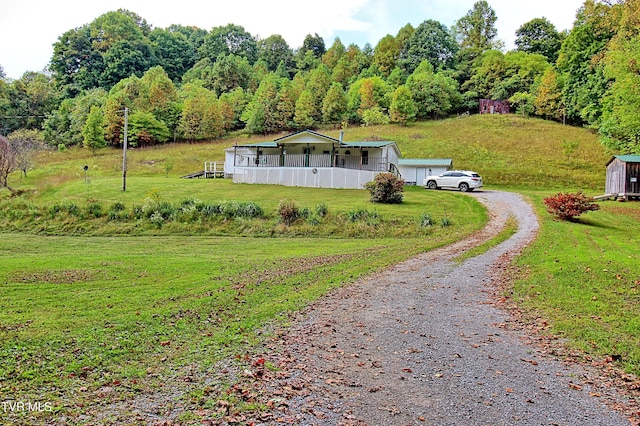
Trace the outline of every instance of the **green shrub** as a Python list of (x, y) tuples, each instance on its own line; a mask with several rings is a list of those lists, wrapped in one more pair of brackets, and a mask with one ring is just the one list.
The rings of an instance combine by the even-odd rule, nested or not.
[(422, 213), (419, 219), (419, 223), (421, 227), (428, 227), (433, 225), (434, 224), (433, 220), (429, 214), (427, 213)]
[(116, 202), (110, 206), (109, 211), (118, 212), (125, 210), (125, 205), (121, 202)]
[(61, 210), (64, 211), (70, 215), (78, 217), (82, 216), (81, 215), (81, 210), (78, 205), (74, 202), (68, 200), (64, 200), (61, 206)]
[(375, 202), (389, 204), (398, 204), (402, 202), (403, 198), (403, 194), (404, 180), (400, 179), (392, 173), (380, 173), (375, 176), (374, 180), (365, 184), (365, 188), (371, 193), (370, 201)]
[(101, 217), (103, 213), (102, 209), (102, 205), (100, 202), (94, 201), (90, 201), (86, 208), (87, 212), (88, 215), (92, 217), (97, 218)]
[(361, 221), (371, 223), (378, 223), (379, 215), (377, 211), (369, 211), (365, 209), (355, 209), (357, 210), (352, 210), (345, 212), (350, 222), (356, 222)]
[(328, 213), (328, 208), (326, 204), (322, 203), (316, 206), (316, 215), (320, 217), (325, 217)]
[(311, 211), (308, 207), (305, 207), (300, 210), (300, 217), (306, 219), (310, 218), (312, 216), (312, 212)]

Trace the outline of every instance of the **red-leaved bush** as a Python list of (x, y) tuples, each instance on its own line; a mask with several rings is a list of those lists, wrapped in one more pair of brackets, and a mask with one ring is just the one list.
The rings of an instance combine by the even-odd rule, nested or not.
[(549, 213), (555, 217), (562, 220), (573, 220), (584, 212), (599, 210), (600, 206), (594, 203), (592, 198), (585, 195), (581, 192), (576, 193), (559, 193), (551, 197), (545, 198), (543, 201)]

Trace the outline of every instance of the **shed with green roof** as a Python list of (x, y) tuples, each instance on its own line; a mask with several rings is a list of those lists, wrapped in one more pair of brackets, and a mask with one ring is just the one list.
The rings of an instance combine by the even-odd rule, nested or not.
[(626, 199), (640, 197), (640, 155), (616, 155), (611, 158), (606, 166), (606, 175), (605, 194), (618, 197), (622, 197)]
[(452, 168), (452, 159), (448, 158), (434, 158), (430, 159), (416, 158), (401, 159), (398, 160), (398, 166), (401, 176), (406, 183), (412, 185), (423, 185), (423, 182), (426, 177), (439, 174), (449, 170)]

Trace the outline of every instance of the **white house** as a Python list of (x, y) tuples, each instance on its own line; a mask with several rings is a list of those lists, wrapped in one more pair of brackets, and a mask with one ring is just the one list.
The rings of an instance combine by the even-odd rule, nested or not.
[(406, 184), (413, 185), (422, 185), (422, 184), (426, 176), (437, 175), (446, 171), (452, 169), (452, 159), (446, 158), (434, 159), (400, 159), (398, 165), (400, 173)]
[(329, 188), (351, 188), (360, 189), (380, 172), (389, 172), (399, 175), (399, 158), (401, 154), (395, 142), (391, 141), (344, 142), (342, 131), (339, 140), (310, 130), (306, 130), (282, 137), (270, 142), (263, 142), (244, 145), (238, 145), (225, 149), (225, 159), (224, 170), (225, 176), (233, 178), (233, 183), (276, 184), (290, 186)]

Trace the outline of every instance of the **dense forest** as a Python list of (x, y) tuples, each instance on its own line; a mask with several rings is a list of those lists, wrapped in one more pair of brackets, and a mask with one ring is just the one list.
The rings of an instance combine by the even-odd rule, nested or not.
[(252, 36), (241, 26), (230, 24), (208, 30), (178, 25), (156, 29), (130, 10), (108, 12), (90, 23), (63, 33), (54, 45), (49, 68), (44, 72), (27, 72), (18, 80), (7, 79), (0, 65), (0, 134), (12, 139), (39, 138), (54, 147), (83, 145), (91, 149), (122, 144), (125, 108), (128, 113), (128, 140), (134, 146), (146, 146), (179, 140), (192, 141), (217, 139), (234, 130), (254, 134), (350, 124), (374, 125), (392, 122), (400, 124), (478, 111), (479, 99), (507, 99), (516, 113), (592, 128), (600, 133), (603, 143), (616, 152), (640, 152), (640, 0), (599, 1), (586, 0), (576, 15), (573, 29), (562, 34), (543, 16), (522, 24), (516, 32), (515, 49), (505, 53), (497, 37), (496, 14), (487, 1), (479, 1), (450, 28), (434, 20), (426, 20), (415, 28), (409, 24), (379, 40), (376, 46), (346, 45), (337, 37), (328, 48), (321, 36), (308, 34), (301, 47), (292, 49), (278, 33), (263, 39)]

